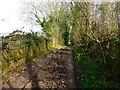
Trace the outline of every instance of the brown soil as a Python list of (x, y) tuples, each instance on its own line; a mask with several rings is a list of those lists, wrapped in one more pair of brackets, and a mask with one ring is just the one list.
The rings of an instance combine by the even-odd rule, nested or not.
[(47, 55), (38, 57), (31, 62), (31, 63), (21, 66), (18, 70), (8, 77), (4, 77), (3, 80), (3, 81), (7, 81), (7, 83), (3, 83), (3, 88), (19, 88), (23, 89), (28, 88), (77, 88), (74, 74), (73, 65), (73, 61), (72, 48), (70, 47), (60, 47), (56, 49), (48, 52)]

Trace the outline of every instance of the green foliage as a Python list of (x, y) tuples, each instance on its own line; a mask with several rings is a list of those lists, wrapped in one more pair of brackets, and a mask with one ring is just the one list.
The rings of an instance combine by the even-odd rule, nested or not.
[[(118, 37), (118, 31), (119, 33), (118, 26), (119, 26), (117, 18), (118, 17), (117, 14), (118, 11), (115, 11), (116, 9), (117, 8), (112, 6), (117, 4), (113, 3), (103, 3), (100, 5), (91, 5), (90, 3), (84, 2), (78, 2), (80, 3), (75, 2), (71, 12), (73, 16), (72, 20), (73, 20), (71, 25), (72, 25), (71, 41), (73, 45), (80, 46), (84, 47), (85, 49), (90, 55), (93, 58), (99, 59), (100, 64), (101, 63), (108, 68), (113, 71), (120, 72), (120, 52), (120, 43), (119, 45), (120, 40)], [(92, 6), (96, 8), (97, 9), (91, 10), (88, 8)], [(99, 18), (95, 17), (98, 15), (102, 15)], [(91, 11), (96, 16), (90, 14)], [(106, 22), (109, 22), (107, 25)], [(107, 9), (107, 10), (104, 9), (108, 8)], [(98, 11), (100, 12), (97, 12)], [(113, 14), (110, 14), (111, 13)], [(94, 19), (95, 18), (97, 19)]]
[(62, 36), (64, 40), (65, 45), (68, 45), (69, 39), (69, 32), (68, 31), (64, 31)]
[(25, 40), (23, 41), (22, 42), (22, 43), (28, 46), (31, 46), (32, 42), (29, 40)]
[(50, 37), (51, 36), (48, 31), (49, 31), (48, 28), (49, 28), (48, 25), (49, 25), (51, 21), (51, 17), (49, 21), (47, 21), (44, 17), (42, 22), (41, 20), (40, 22), (40, 19), (36, 20), (37, 23), (40, 24), (43, 29), (43, 32), (48, 36), (46, 37)]
[(8, 44), (7, 42), (3, 42), (2, 44), (2, 48), (6, 48)]
[[(16, 33), (18, 32), (14, 32), (14, 34), (10, 34), (10, 36), (9, 34), (10, 38), (6, 37), (8, 38), (3, 40), (5, 41), (2, 42), (2, 66), (3, 72), (4, 74), (9, 72), (10, 71), (15, 70), (15, 68), (23, 64), (24, 63), (29, 63), (31, 60), (39, 55), (42, 55), (48, 48), (52, 48), (53, 46), (53, 44), (51, 44), (52, 42), (51, 40), (47, 39), (42, 35), (40, 36), (38, 32), (36, 32), (30, 31), (32, 32), (28, 33), (21, 34), (19, 38), (17, 37), (15, 33)], [(24, 39), (22, 41), (20, 38), (20, 37)], [(13, 39), (16, 39), (16, 41), (13, 41)]]
[(22, 57), (22, 55), (18, 54), (19, 55), (15, 55), (13, 58), (15, 61), (20, 60)]
[(62, 37), (64, 41), (64, 44), (67, 45), (68, 45), (68, 44), (70, 37), (69, 39), (70, 32), (69, 34), (70, 29), (68, 24), (67, 21), (68, 20), (66, 20), (62, 22), (62, 26), (61, 29), (63, 29), (62, 32)]
[[(37, 22), (43, 29), (44, 36), (38, 36), (38, 32), (34, 32), (32, 31), (29, 33), (25, 33), (21, 31), (18, 30), (5, 37), (2, 38), (4, 38), (3, 43), (3, 55), (4, 67), (9, 67), (10, 63), (13, 59), (17, 61), (23, 57), (27, 59), (32, 59), (32, 58), (37, 56), (40, 54), (44, 53), (44, 51), (49, 49), (50, 46), (56, 45), (63, 40), (64, 40), (64, 45), (68, 45), (69, 40), (75, 47), (74, 48), (76, 57), (77, 69), (79, 76), (81, 80), (81, 85), (82, 85), (86, 88), (119, 88), (119, 84), (115, 81), (119, 80), (120, 70), (120, 38), (118, 38), (119, 34), (120, 27), (118, 18), (118, 6), (114, 3), (109, 3), (95, 4), (95, 6), (93, 2), (92, 6), (89, 2), (64, 2), (61, 3), (54, 3), (51, 7), (49, 4), (50, 8), (51, 9), (47, 8), (48, 12), (44, 17), (43, 15), (43, 20), (40, 20), (40, 19), (37, 13), (42, 13), (38, 11), (45, 10), (43, 9), (39, 10), (38, 7), (33, 7), (33, 10), (31, 10), (37, 20), (34, 22)], [(10, 40), (14, 41), (14, 43), (8, 42), (6, 42)], [(21, 45), (17, 44), (20, 41)], [(83, 48), (81, 48), (77, 46), (81, 46)], [(112, 77), (112, 80), (108, 79)], [(28, 60), (26, 63), (30, 62)], [(15, 49), (12, 48), (15, 47)]]
[[(118, 82), (116, 82), (116, 80), (119, 81), (119, 79), (117, 75), (112, 75), (114, 76), (110, 79), (107, 78), (111, 78), (109, 76), (111, 73), (111, 71), (109, 71), (106, 69), (98, 62), (87, 57), (89, 56), (85, 53), (85, 52), (83, 48), (79, 47), (74, 47), (75, 54), (75, 58), (77, 67), (77, 71), (79, 76), (80, 82), (79, 84), (83, 86), (81, 87), (88, 88), (120, 88), (120, 86)], [(116, 77), (117, 79), (113, 79)]]

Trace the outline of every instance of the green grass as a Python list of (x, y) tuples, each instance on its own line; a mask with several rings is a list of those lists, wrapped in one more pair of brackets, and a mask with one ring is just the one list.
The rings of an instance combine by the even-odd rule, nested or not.
[(120, 88), (120, 84), (115, 81), (118, 79), (114, 80), (114, 79), (116, 77), (118, 76), (113, 76), (114, 78), (111, 79), (108, 79), (111, 77), (108, 77), (110, 73), (110, 72), (105, 69), (105, 67), (104, 67), (98, 62), (96, 60), (90, 59), (84, 51), (85, 50), (79, 47), (74, 47), (75, 55), (76, 63), (77, 67), (77, 71), (79, 79), (80, 83), (79, 81), (80, 86), (82, 86), (84, 88)]

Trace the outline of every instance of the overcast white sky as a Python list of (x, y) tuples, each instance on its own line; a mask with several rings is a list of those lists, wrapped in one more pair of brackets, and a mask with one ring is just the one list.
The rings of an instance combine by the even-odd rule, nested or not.
[[(27, 23), (23, 21), (23, 18), (21, 16), (21, 11), (20, 13), (21, 9), (22, 5), (21, 7), (21, 1), (24, 1), (22, 0), (0, 0), (0, 33), (9, 33), (15, 30), (16, 29), (20, 29), (21, 27), (25, 27), (24, 31), (29, 31), (30, 28), (31, 30), (31, 26), (30, 25), (26, 25)], [(36, 31), (40, 30), (40, 28), (36, 26), (35, 25), (33, 29), (35, 29), (34, 31)], [(37, 29), (35, 28), (39, 28)]]
[[(21, 27), (25, 27), (24, 30), (25, 31), (30, 31), (28, 30), (32, 28), (31, 27), (30, 25), (26, 25), (26, 22), (23, 22), (23, 17), (22, 19), (20, 11), (22, 6), (21, 5), (21, 1), (27, 1), (25, 0), (0, 0), (0, 33), (9, 33), (15, 30), (16, 29), (20, 29)], [(35, 30), (33, 31), (40, 31), (41, 29), (39, 25), (39, 27), (34, 25), (33, 29)], [(94, 1), (101, 1), (101, 0), (93, 0)], [(42, 2), (47, 0), (41, 0)], [(108, 1), (114, 1), (112, 0), (107, 0)], [(37, 0), (33, 0), (31, 1), (35, 1)], [(103, 1), (107, 1), (106, 0), (102, 0)], [(80, 1), (82, 0), (77, 0)], [(31, 0), (27, 0), (29, 1)], [(52, 0), (50, 0), (52, 1), (54, 0)], [(56, 1), (58, 0), (55, 0)]]

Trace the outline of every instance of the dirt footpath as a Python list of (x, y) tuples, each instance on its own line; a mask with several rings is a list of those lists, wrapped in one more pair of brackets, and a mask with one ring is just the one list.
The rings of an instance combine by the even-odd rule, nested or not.
[(3, 87), (6, 88), (20, 88), (24, 90), (26, 88), (77, 88), (74, 74), (73, 65), (73, 58), (72, 51), (71, 47), (60, 47), (56, 49), (48, 52), (47, 55), (38, 57), (32, 61), (32, 62), (21, 67), (14, 73), (10, 76), (5, 78), (2, 79), (8, 82), (7, 83), (3, 83)]

